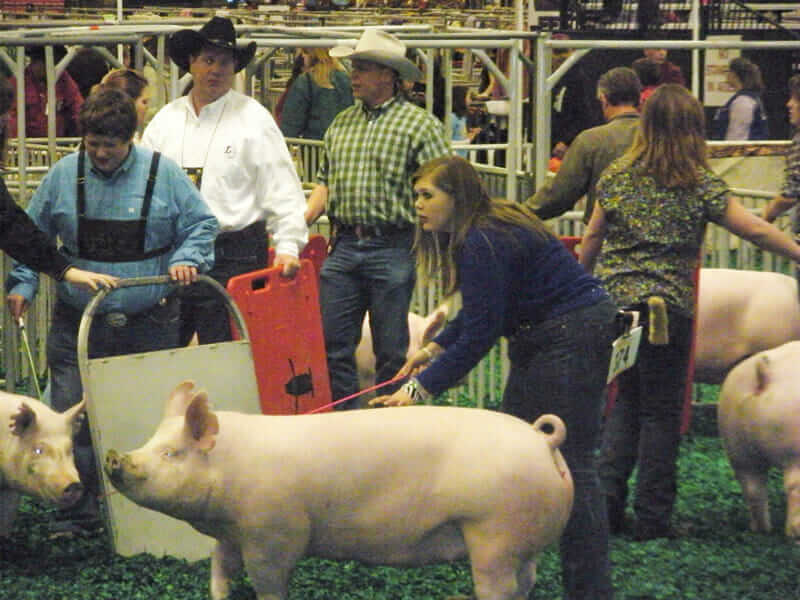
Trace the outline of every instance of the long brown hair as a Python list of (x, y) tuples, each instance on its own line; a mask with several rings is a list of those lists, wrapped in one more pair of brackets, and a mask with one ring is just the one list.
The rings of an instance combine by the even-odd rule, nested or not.
[(514, 225), (530, 230), (544, 240), (552, 236), (540, 219), (531, 211), (523, 205), (502, 199), (491, 199), (473, 165), (460, 156), (452, 155), (434, 159), (422, 165), (412, 177), (412, 184), (427, 176), (433, 185), (453, 198), (453, 232), (426, 232), (417, 224), (415, 242), (418, 277), (425, 284), (436, 276), (440, 276), (444, 294), (449, 296), (459, 288), (456, 257), (463, 245), (468, 233), (472, 227), (505, 229), (504, 225)]
[(666, 187), (690, 187), (698, 184), (701, 169), (709, 169), (705, 136), (705, 121), (703, 109), (698, 100), (683, 86), (676, 84), (665, 84), (658, 87), (644, 104), (640, 124), (631, 147), (616, 164), (615, 168), (623, 170), (629, 168), (639, 160), (641, 168), (659, 184)]

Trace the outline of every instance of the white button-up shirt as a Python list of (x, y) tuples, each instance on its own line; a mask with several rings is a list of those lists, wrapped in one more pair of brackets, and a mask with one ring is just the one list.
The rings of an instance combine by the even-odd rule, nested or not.
[(305, 197), (284, 138), (270, 113), (255, 100), (234, 90), (230, 91), (217, 100), (203, 107), (198, 116), (189, 96), (183, 96), (164, 106), (149, 123), (142, 136), (142, 144), (158, 151), (172, 159), (185, 169), (202, 169), (201, 194), (220, 223), (220, 231), (237, 231), (261, 219), (266, 221), (276, 253), (297, 256), (308, 239), (308, 229), (304, 220)]

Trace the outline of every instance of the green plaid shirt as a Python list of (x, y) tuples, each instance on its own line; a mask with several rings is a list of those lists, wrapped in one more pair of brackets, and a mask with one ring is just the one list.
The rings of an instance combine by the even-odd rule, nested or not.
[(345, 224), (377, 226), (390, 224), (401, 226), (415, 222), (413, 191), (409, 177), (428, 160), (452, 153), (442, 124), (430, 113), (397, 95), (375, 109), (368, 109), (360, 101), (339, 113), (326, 131), (324, 138), (324, 150), (317, 176), (318, 182), (329, 189), (326, 211), (329, 217)]

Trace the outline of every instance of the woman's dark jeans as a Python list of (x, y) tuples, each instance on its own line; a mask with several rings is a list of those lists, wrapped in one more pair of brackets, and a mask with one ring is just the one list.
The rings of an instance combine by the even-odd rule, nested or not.
[(600, 489), (595, 463), (595, 454), (599, 445), (602, 409), (605, 386), (615, 328), (616, 306), (610, 301), (603, 301), (598, 304), (569, 313), (532, 327), (530, 331), (509, 340), (510, 371), (503, 402), (504, 411), (531, 422), (543, 413), (555, 413), (565, 422), (568, 437), (560, 449), (570, 469), (575, 487), (573, 510), (560, 542), (564, 596), (565, 600), (605, 600), (613, 597), (608, 549), (608, 526), (606, 508)]
[[(598, 468), (613, 530), (621, 529), (628, 489), (628, 480), (638, 460), (639, 466), (635, 491), (634, 510), (636, 517), (636, 534), (650, 537), (668, 532), (677, 489), (676, 478), (676, 464), (680, 438), (680, 417), (683, 404), (693, 322), (690, 318), (668, 311), (669, 340), (667, 345), (652, 345), (647, 340), (647, 318), (643, 322), (645, 326), (636, 365), (619, 376), (619, 393), (605, 426)], [(636, 307), (646, 317), (646, 307)]]

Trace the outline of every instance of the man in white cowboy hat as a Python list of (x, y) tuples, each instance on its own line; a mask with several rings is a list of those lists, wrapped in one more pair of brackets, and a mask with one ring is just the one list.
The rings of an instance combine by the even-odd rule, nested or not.
[(331, 48), (331, 56), (350, 59), (352, 66), (351, 78), (354, 97), (360, 101), (338, 114), (324, 135), (324, 151), (317, 176), (318, 184), (312, 192), (305, 216), (310, 224), (325, 210), (333, 225), (330, 255), (323, 265), (320, 277), (320, 300), (333, 399), (340, 399), (358, 391), (354, 353), (359, 340), (365, 312), (369, 311), (378, 382), (392, 378), (404, 363), (409, 340), (407, 317), (415, 281), (413, 246), (415, 217), (411, 176), (424, 162), (451, 153), (442, 124), (431, 114), (409, 102), (401, 92), (401, 80), (420, 80), (423, 74), (406, 56), (406, 45), (394, 36), (379, 29), (366, 29), (354, 47), (344, 46)]
[[(168, 40), (168, 54), (177, 66), (192, 73), (193, 86), (189, 94), (166, 105), (155, 115), (143, 133), (142, 144), (159, 151), (179, 163), (197, 184), (204, 199), (220, 223), (220, 232), (215, 243), (215, 267), (209, 274), (224, 286), (231, 276), (266, 267), (268, 246), (267, 229), (271, 234), (276, 253), (275, 265), (282, 265), (284, 275), (293, 276), (299, 267), (298, 254), (307, 241), (308, 230), (304, 220), (305, 198), (283, 135), (269, 112), (255, 100), (232, 89), (234, 75), (248, 64), (254, 56), (256, 44), (238, 45), (233, 23), (228, 18), (214, 17), (199, 30), (185, 29), (175, 32)], [(182, 340), (187, 343), (196, 330), (200, 343), (211, 343), (232, 339), (226, 310), (219, 296), (197, 285), (182, 297)]]

